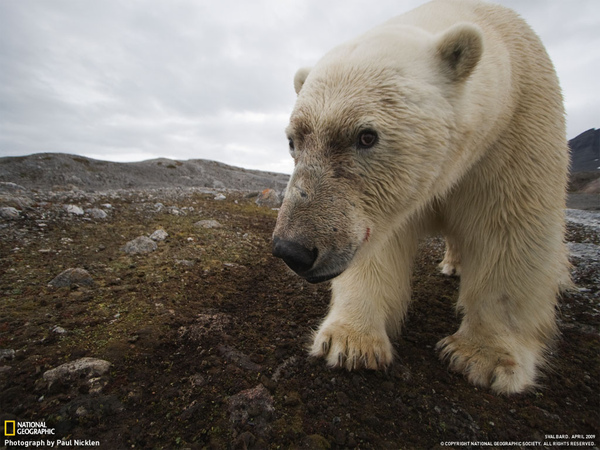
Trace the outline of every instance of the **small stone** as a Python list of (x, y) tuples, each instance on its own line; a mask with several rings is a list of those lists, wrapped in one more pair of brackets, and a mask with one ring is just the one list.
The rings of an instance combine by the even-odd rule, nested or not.
[(223, 194), (220, 193), (218, 194), (214, 197), (214, 200), (219, 201), (225, 200), (226, 198), (227, 197)]
[(16, 208), (12, 207), (4, 207), (0, 208), (0, 217), (6, 219), (14, 219), (18, 218), (20, 214), (18, 210)]
[(139, 254), (145, 254), (157, 250), (157, 243), (148, 237), (144, 236), (140, 236), (131, 241), (127, 242), (121, 250), (128, 254), (132, 255)]
[(192, 267), (194, 266), (194, 262), (189, 260), (182, 260), (176, 259), (175, 262), (178, 266), (179, 265), (187, 267)]
[(98, 219), (104, 219), (108, 217), (108, 215), (104, 210), (97, 208), (92, 208), (85, 211), (93, 218)]
[(62, 327), (58, 326), (56, 326), (51, 330), (55, 333), (63, 335), (63, 334), (67, 334), (67, 330)]
[(195, 374), (190, 377), (190, 381), (193, 387), (200, 387), (207, 383), (204, 377), (200, 374)]
[(294, 407), (299, 405), (300, 404), (300, 400), (299, 395), (295, 392), (293, 392), (288, 395), (284, 395), (283, 405), (289, 407)]
[(169, 236), (167, 232), (166, 231), (162, 229), (158, 229), (150, 235), (150, 239), (154, 241), (164, 241)]
[(84, 213), (83, 209), (76, 205), (68, 204), (70, 205), (65, 205), (64, 208), (67, 213), (75, 215), (83, 215)]
[(254, 425), (258, 428), (264, 428), (266, 424), (272, 420), (275, 411), (273, 403), (273, 398), (265, 387), (260, 384), (253, 388), (242, 391), (237, 394), (230, 397), (227, 401), (229, 405), (230, 419), (234, 425), (245, 425), (251, 420)]
[(47, 371), (43, 375), (43, 379), (51, 384), (56, 381), (67, 381), (84, 377), (86, 378), (90, 378), (103, 375), (109, 370), (111, 363), (105, 360), (89, 357), (85, 357), (78, 360), (66, 363)]
[(49, 282), (49, 286), (57, 288), (68, 287), (73, 285), (86, 286), (90, 286), (94, 284), (93, 279), (89, 273), (85, 269), (79, 268), (69, 268), (61, 273)]
[(176, 216), (185, 215), (185, 213), (181, 210), (178, 208), (174, 206), (170, 206), (169, 208), (168, 206), (168, 213)]
[(223, 226), (218, 221), (208, 219), (210, 220), (201, 220), (195, 223), (194, 226), (204, 228), (211, 229), (216, 228), (220, 228)]
[(14, 359), (16, 353), (14, 349), (0, 349), (0, 361), (3, 360), (9, 360)]

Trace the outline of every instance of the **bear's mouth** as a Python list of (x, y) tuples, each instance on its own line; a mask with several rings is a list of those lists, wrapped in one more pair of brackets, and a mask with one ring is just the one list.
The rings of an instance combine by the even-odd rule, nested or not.
[(335, 278), (340, 275), (343, 271), (342, 271), (334, 273), (325, 275), (313, 276), (308, 275), (308, 276), (299, 275), (307, 281), (312, 284), (316, 284), (328, 281)]

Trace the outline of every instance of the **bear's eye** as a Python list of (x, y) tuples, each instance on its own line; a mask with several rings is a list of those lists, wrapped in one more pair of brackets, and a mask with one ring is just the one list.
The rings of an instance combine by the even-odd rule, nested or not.
[(292, 138), (288, 138), (289, 150), (292, 155), (294, 154), (295, 149), (294, 142)]
[(358, 148), (363, 149), (369, 149), (373, 147), (378, 142), (378, 137), (377, 133), (373, 130), (364, 130), (359, 134), (357, 144)]

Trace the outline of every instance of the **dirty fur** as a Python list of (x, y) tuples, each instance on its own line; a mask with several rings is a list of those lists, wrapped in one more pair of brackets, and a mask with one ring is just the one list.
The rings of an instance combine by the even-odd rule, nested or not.
[(440, 269), (445, 273), (462, 277), (457, 307), (463, 318), (458, 332), (438, 342), (439, 355), (472, 383), (502, 394), (519, 393), (535, 385), (547, 348), (556, 333), (555, 309), (560, 289), (569, 286), (569, 268), (564, 238), (564, 213), (568, 164), (568, 154), (562, 98), (556, 74), (541, 42), (521, 18), (505, 7), (465, 0), (442, 0), (428, 3), (328, 52), (314, 67), (299, 70), (293, 82), (298, 96), (287, 131), (295, 166), (273, 235), (279, 239), (294, 242), (318, 254), (311, 269), (299, 274), (313, 282), (332, 278), (332, 298), (329, 312), (314, 336), (310, 352), (335, 367), (381, 369), (393, 362), (394, 352), (391, 341), (399, 332), (410, 301), (411, 269), (419, 238), (430, 233), (444, 233), (449, 247)]

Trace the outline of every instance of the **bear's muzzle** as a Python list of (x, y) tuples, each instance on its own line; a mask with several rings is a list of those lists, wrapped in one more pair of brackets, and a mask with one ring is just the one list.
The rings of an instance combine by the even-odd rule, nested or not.
[(342, 272), (339, 270), (323, 272), (323, 267), (319, 268), (315, 263), (319, 255), (318, 248), (309, 249), (303, 245), (297, 242), (282, 239), (278, 237), (274, 237), (272, 250), (273, 256), (283, 259), (287, 266), (297, 274), (311, 283), (318, 283), (329, 280), (337, 276)]

